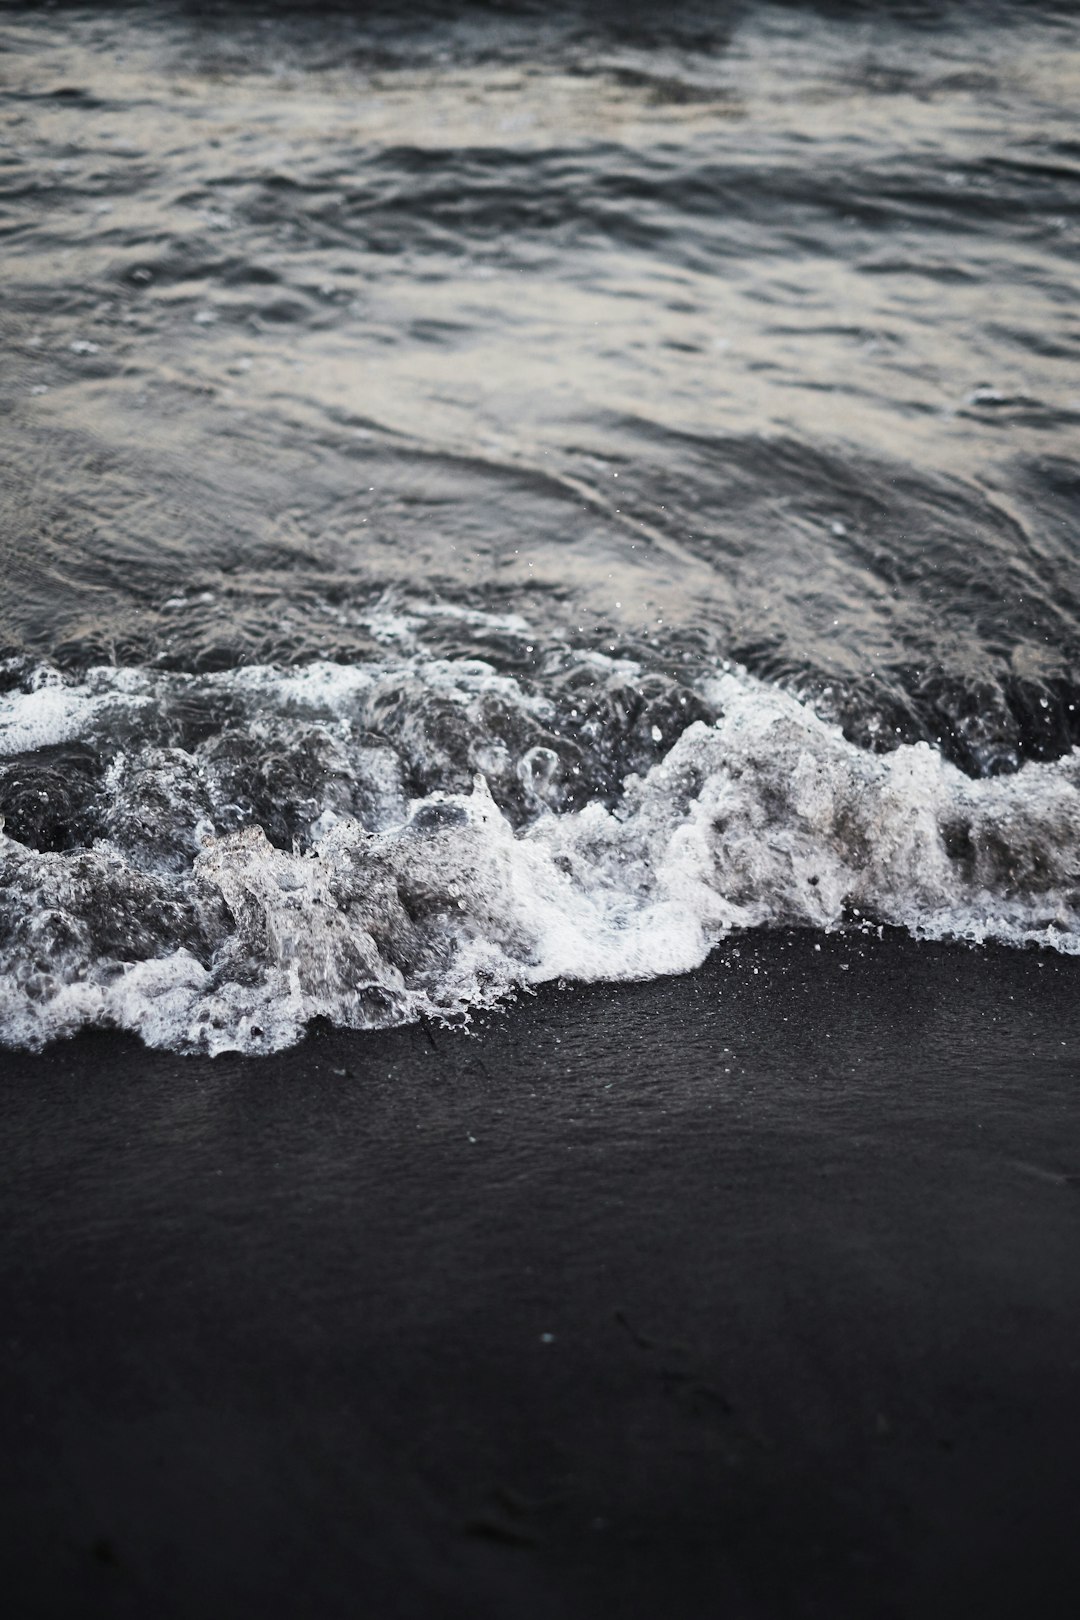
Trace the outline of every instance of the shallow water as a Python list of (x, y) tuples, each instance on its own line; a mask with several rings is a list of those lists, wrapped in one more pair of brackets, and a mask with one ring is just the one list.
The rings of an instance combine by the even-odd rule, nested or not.
[(644, 976), (691, 967), (732, 927), (873, 925), (1080, 949), (1080, 524), (1079, 31), (1067, 8), (747, 5), (378, 9), (166, 5), (5, 10), (0, 111), (2, 592), (0, 604), (0, 1029), (20, 1044), (111, 1021), (162, 1045), (260, 1050), (296, 1039), (315, 1014), (360, 1024), (447, 1014), (548, 976)]

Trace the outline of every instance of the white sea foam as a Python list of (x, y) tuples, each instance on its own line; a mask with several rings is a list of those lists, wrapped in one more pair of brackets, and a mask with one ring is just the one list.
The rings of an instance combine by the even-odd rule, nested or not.
[[(49, 682), (0, 703), (0, 747), (8, 753), (80, 739), (112, 754), (99, 792), (100, 830), (86, 848), (42, 851), (0, 833), (0, 1035), (28, 1047), (94, 1023), (134, 1030), (149, 1044), (184, 1050), (266, 1051), (293, 1043), (316, 1015), (356, 1028), (428, 1016), (456, 1018), (517, 988), (564, 976), (587, 980), (641, 978), (693, 969), (730, 930), (785, 925), (833, 929), (851, 919), (901, 926), (920, 937), (1036, 943), (1080, 953), (1080, 758), (1028, 765), (1011, 777), (972, 781), (923, 743), (880, 756), (861, 751), (792, 696), (736, 672), (709, 675), (697, 694), (716, 722), (694, 721), (652, 767), (626, 778), (619, 794), (567, 809), (565, 758), (550, 698), (478, 663), (414, 658), (383, 666), (250, 669), (203, 677), (98, 670), (77, 686)], [(147, 733), (152, 718), (193, 699), (233, 709), (229, 727), (187, 749)], [(272, 845), (249, 804), (275, 809), (273, 765), (285, 757), (292, 835)], [(270, 782), (262, 800), (234, 801), (249, 776)]]
[(52, 670), (40, 670), (26, 690), (7, 694), (0, 702), (0, 758), (60, 744), (83, 736), (94, 730), (118, 703), (134, 704), (149, 691), (147, 683), (140, 670), (94, 670), (81, 686), (66, 685)]

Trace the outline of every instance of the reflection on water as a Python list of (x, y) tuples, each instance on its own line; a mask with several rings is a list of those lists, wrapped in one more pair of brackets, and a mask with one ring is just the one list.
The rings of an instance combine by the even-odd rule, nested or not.
[[(209, 838), (260, 826), (282, 850), (369, 811), (364, 774), (380, 747), (380, 828), (403, 816), (410, 795), (461, 793), (480, 770), (510, 822), (619, 804), (626, 773), (649, 773), (690, 721), (717, 718), (710, 686), (728, 661), (803, 699), (869, 755), (921, 740), (973, 779), (1064, 756), (1080, 735), (1078, 246), (1080, 54), (1074, 20), (1051, 6), (646, 5), (370, 8), (172, 4), (10, 8), (0, 18), (0, 230), (3, 234), (0, 541), (2, 805), (16, 844), (59, 859), (102, 840), (174, 882)], [(926, 836), (955, 863), (939, 892), (985, 880), (1027, 927), (1072, 929), (1065, 846), (1039, 875), (1028, 858), (1072, 792), (1065, 770), (1038, 816), (1027, 786), (994, 859), (974, 847), (965, 789), (949, 779)], [(272, 674), (240, 702), (230, 672), (316, 661), (390, 679), (394, 691), (364, 717), (281, 711)], [(94, 666), (131, 670), (130, 705), (85, 709)], [(829, 921), (859, 887), (843, 878), (831, 913), (806, 895), (761, 913)], [(826, 819), (813, 835), (865, 875), (850, 829)], [(221, 918), (211, 905), (199, 948), (209, 962)]]
[[(916, 18), (759, 6), (585, 23), (577, 11), (394, 18), (174, 6), (5, 15), (5, 560), (14, 588), (3, 617), (9, 651), (197, 662), (349, 650), (297, 600), (341, 601), (418, 581), (468, 600), (493, 593), (572, 633), (639, 640), (658, 618), (771, 674), (873, 688), (906, 733), (958, 722), (944, 688), (994, 674), (1007, 690), (963, 701), (1016, 706), (1009, 683), (1072, 680), (1076, 646), (1071, 460), (1080, 413), (1075, 257), (1080, 56), (1071, 25), (1028, 8)], [(192, 581), (224, 598), (217, 612), (163, 606)]]

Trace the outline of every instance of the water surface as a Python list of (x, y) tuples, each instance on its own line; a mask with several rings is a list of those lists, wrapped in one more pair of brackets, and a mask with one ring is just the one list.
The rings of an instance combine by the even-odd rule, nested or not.
[(0, 1026), (6, 1039), (33, 1044), (86, 1023), (122, 1023), (156, 1044), (264, 1049), (296, 1038), (314, 1014), (360, 1024), (447, 1013), (548, 976), (644, 976), (691, 967), (733, 927), (870, 925), (1080, 949), (1080, 584), (1080, 303), (1078, 295), (1080, 40), (1066, 8), (783, 5), (353, 9), (179, 4), (8, 9), (1, 18), (0, 598)]

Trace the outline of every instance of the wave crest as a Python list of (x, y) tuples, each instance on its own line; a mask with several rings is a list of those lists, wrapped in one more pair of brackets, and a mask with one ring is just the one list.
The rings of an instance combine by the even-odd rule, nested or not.
[[(739, 672), (716, 671), (700, 681), (682, 713), (693, 716), (670, 745), (651, 727), (652, 764), (612, 718), (567, 736), (552, 698), (476, 663), (411, 660), (406, 668), (257, 669), (198, 679), (98, 670), (77, 687), (51, 684), (3, 699), (0, 737), (25, 765), (27, 740), (97, 758), (110, 736), (114, 756), (84, 778), (95, 805), (85, 848), (38, 847), (0, 832), (0, 1032), (6, 1041), (33, 1047), (91, 1024), (119, 1027), (177, 1051), (266, 1051), (294, 1043), (315, 1016), (358, 1028), (432, 1017), (456, 1020), (502, 996), (556, 977), (622, 980), (691, 970), (730, 930), (776, 926), (900, 926), (921, 937), (1036, 943), (1080, 953), (1080, 762), (1076, 754), (1002, 778), (971, 780), (924, 743), (876, 756), (856, 747), (797, 698)], [(625, 765), (620, 791), (575, 802), (572, 771), (593, 755)], [(189, 716), (209, 694), (220, 724), (186, 747), (161, 741), (170, 702)], [(593, 689), (633, 685), (633, 671), (586, 660)], [(276, 842), (250, 813), (253, 803), (279, 809)], [(584, 706), (582, 675), (569, 686)], [(367, 729), (377, 710), (384, 732)]]

